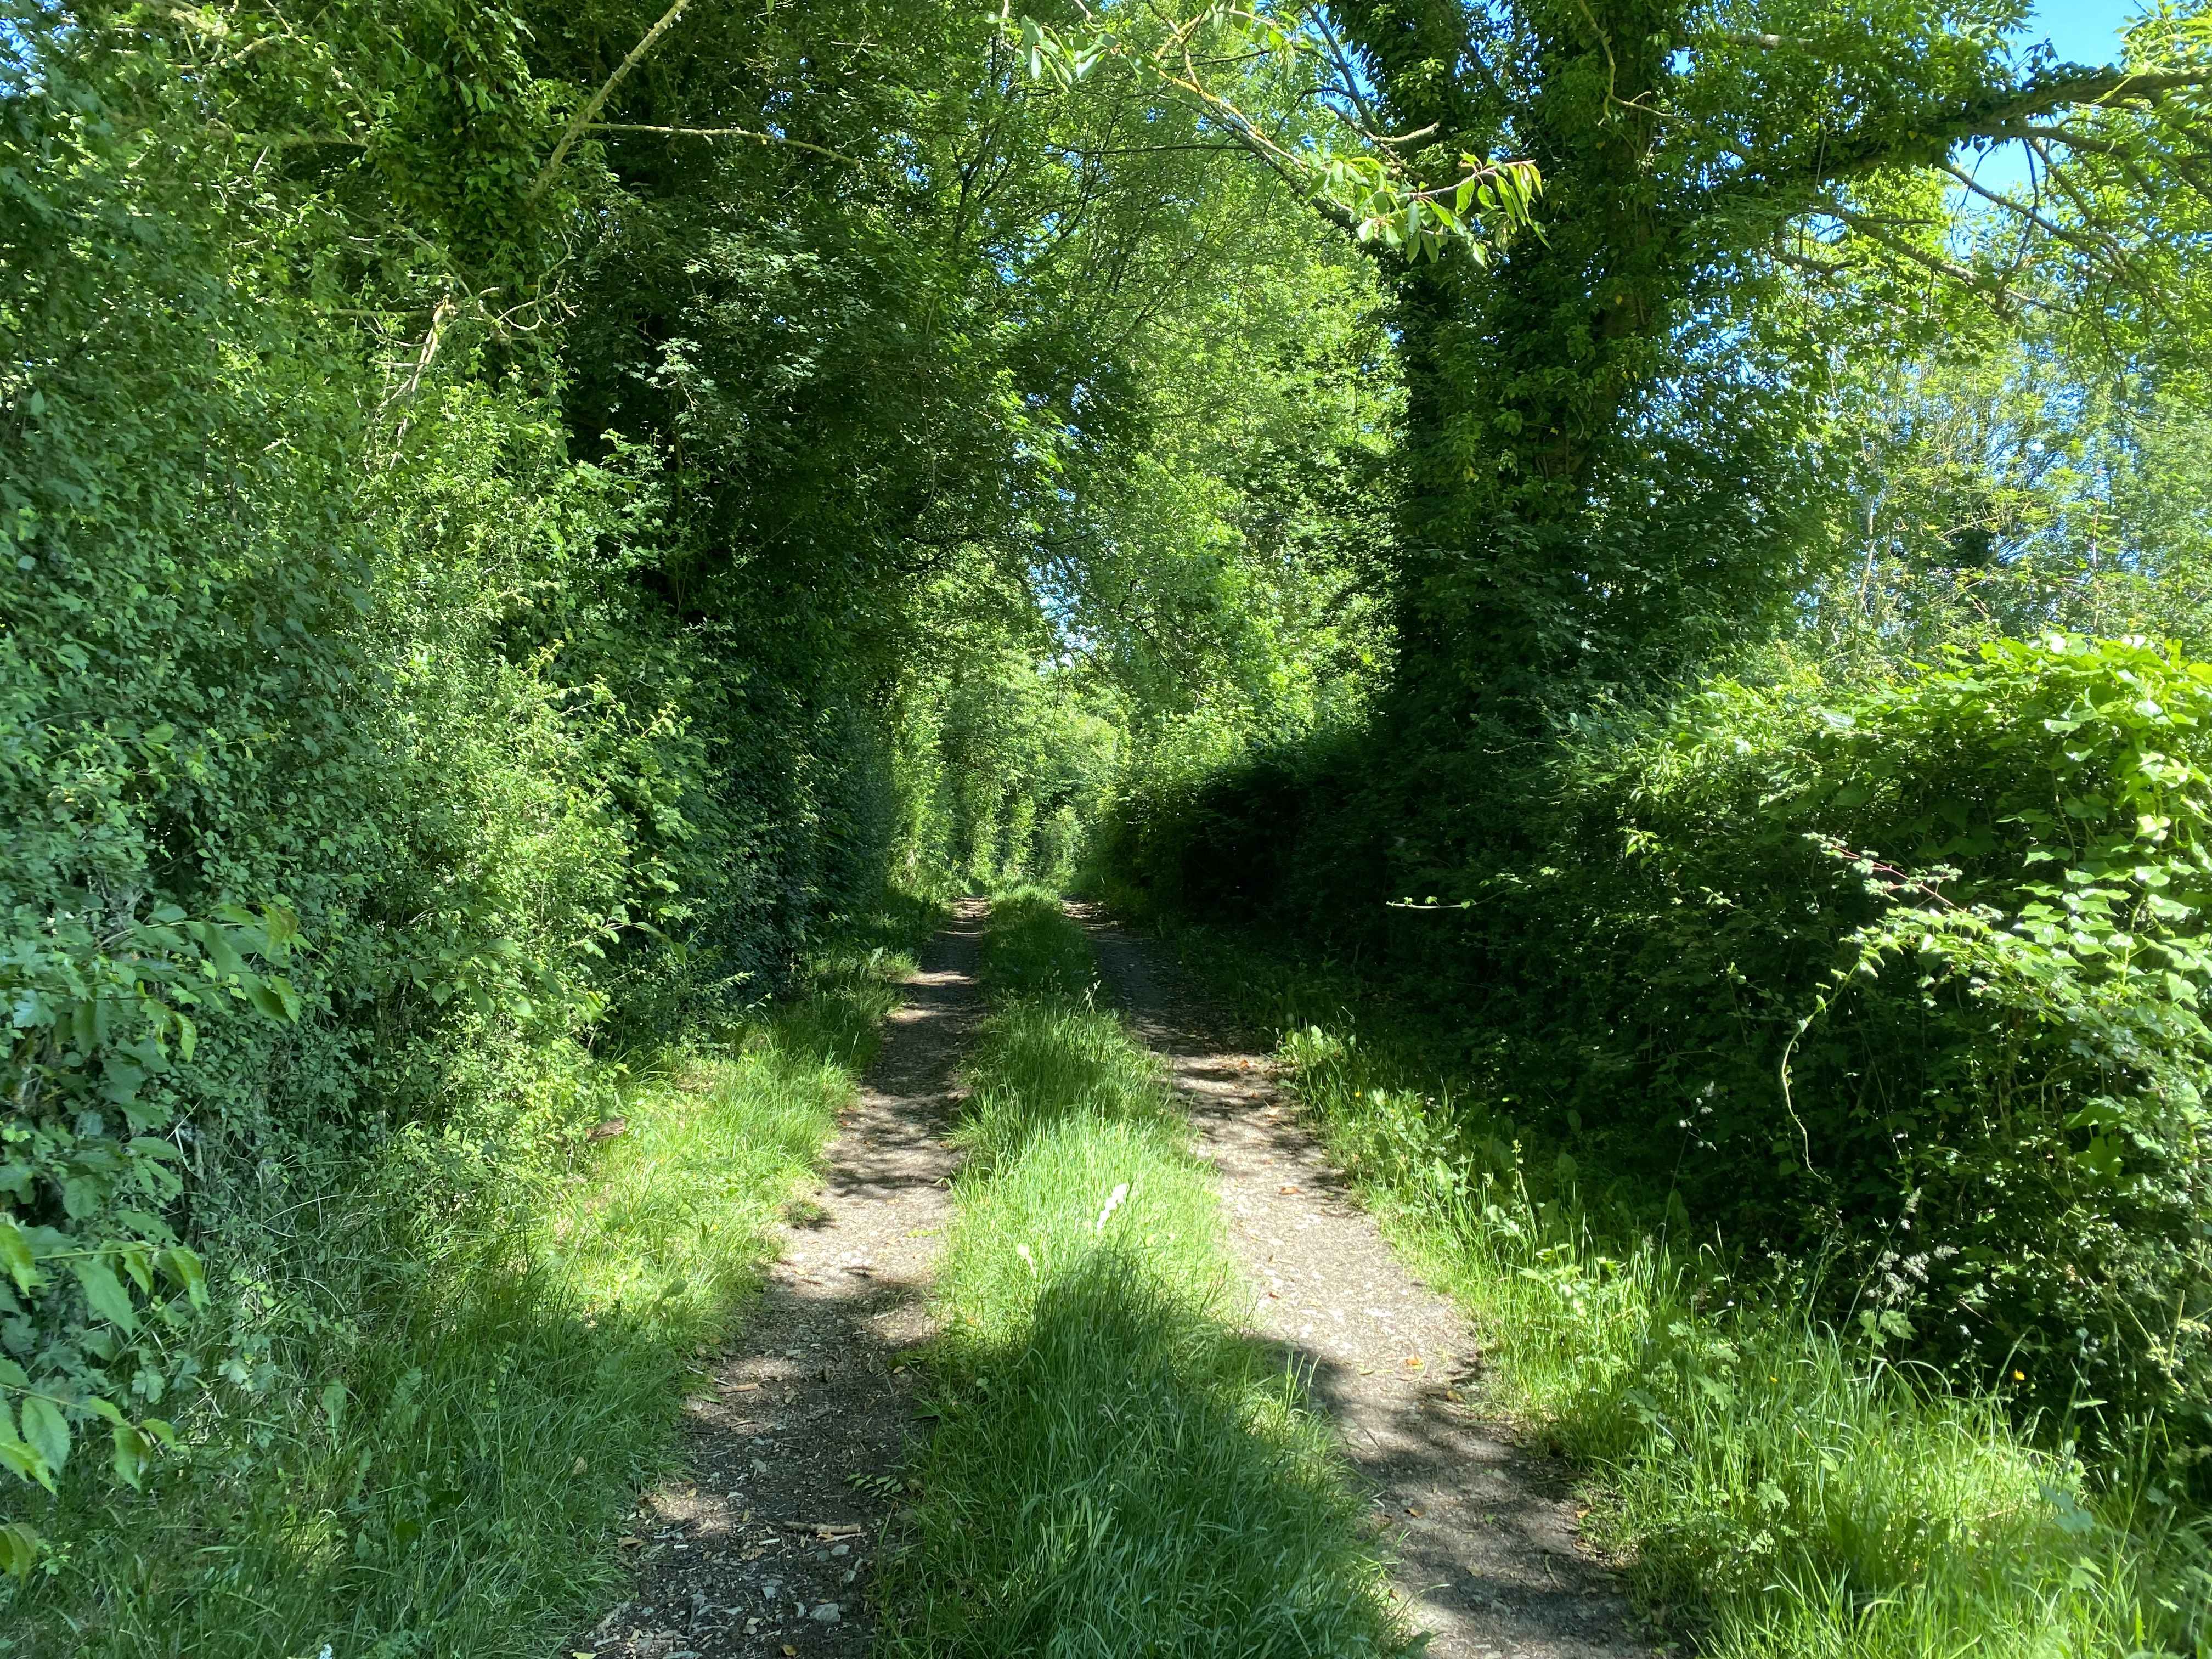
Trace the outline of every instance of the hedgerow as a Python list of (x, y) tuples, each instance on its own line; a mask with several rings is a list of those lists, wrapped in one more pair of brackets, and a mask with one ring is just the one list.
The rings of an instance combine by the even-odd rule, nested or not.
[[(1356, 864), (1363, 814), (1382, 792), (1339, 750), (1332, 773), (1255, 769), (1242, 782), (1132, 805), (1120, 855), (1128, 876), (1185, 908), (1273, 915), (1365, 957), (1401, 1006), (1455, 1042), (1488, 1111), (1568, 1153), (1583, 1191), (1611, 1191), (1655, 1224), (1714, 1229), (1735, 1252), (1779, 1251), (1817, 1272), (1826, 1316), (1869, 1347), (1996, 1388), (2053, 1437), (2079, 1437), (2108, 1459), (2151, 1449), (2173, 1478), (2202, 1481), (2212, 1436), (2212, 1207), (2203, 1165), (2208, 956), (2210, 667), (2150, 642), (2057, 638), (1994, 643), (1877, 690), (1839, 696), (1812, 682), (1717, 682), (1661, 720), (1590, 726), (1558, 745), (1521, 816), (1501, 823), (1496, 795), (1473, 784), (1402, 807), (1394, 853)], [(1248, 849), (1286, 823), (1272, 873)]]
[[(271, 170), (242, 126), (347, 119), (312, 84), (337, 62), (421, 89), (407, 33), (435, 20), (337, 16), (313, 39), (271, 21), (257, 56), (212, 21), (11, 9), (0, 123), (0, 983), (11, 1014), (0, 1071), (0, 1466), (50, 1491), (93, 1453), (135, 1487), (166, 1445), (189, 1452), (198, 1420), (263, 1393), (274, 1379), (255, 1305), (273, 1217), (331, 1195), (398, 1125), (452, 1129), (528, 1159), (596, 1116), (588, 1048), (760, 1000), (838, 911), (874, 890), (894, 820), (884, 713), (837, 658), (760, 649), (762, 611), (732, 604), (706, 629), (636, 580), (667, 543), (665, 468), (649, 447), (616, 441), (591, 460), (573, 454), (554, 368), (433, 316), (413, 357), (395, 361), (363, 315), (410, 326), (404, 272), (357, 258), (375, 235), (438, 233), (525, 274), (542, 240), (526, 219), (488, 252), (500, 216), (467, 191), (442, 204), (410, 197), (401, 155), (336, 181), (315, 164)], [(544, 100), (494, 21), (480, 20), (482, 99)], [(27, 1571), (40, 1547), (33, 1525), (0, 1528), (0, 1567)], [(383, 106), (386, 140), (439, 115), (434, 100)]]

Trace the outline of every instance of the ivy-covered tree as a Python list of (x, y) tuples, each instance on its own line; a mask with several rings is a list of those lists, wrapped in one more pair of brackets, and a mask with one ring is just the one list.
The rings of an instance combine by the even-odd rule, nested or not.
[[(2201, 21), (2173, 20), (2139, 33), (2128, 66), (2083, 68), (2014, 45), (2027, 11), (2017, 0), (1938, 6), (1856, 3), (1689, 5), (1675, 0), (1538, 0), (1489, 8), (1451, 0), (1347, 0), (1328, 11), (1373, 86), (1386, 133), (1417, 177), (1443, 178), (1468, 153), (1526, 157), (1544, 179), (1535, 228), (1480, 267), (1462, 258), (1407, 264), (1398, 278), (1411, 406), (1401, 611), (1408, 697), (1444, 714), (1475, 712), (1517, 731), (1607, 686), (1635, 688), (1755, 630), (1787, 592), (1806, 475), (1792, 452), (1828, 352), (1873, 320), (1909, 340), (2050, 300), (2051, 286), (2093, 281), (2105, 299), (2149, 256), (2133, 245), (2171, 246), (2195, 225), (2206, 154), (2196, 122), (2211, 74)], [(1946, 200), (1962, 190), (2002, 198), (2007, 231), (1960, 247)], [(2033, 152), (2036, 198), (1977, 184), (1977, 157), (2004, 143)], [(2136, 311), (2154, 285), (2133, 281)]]

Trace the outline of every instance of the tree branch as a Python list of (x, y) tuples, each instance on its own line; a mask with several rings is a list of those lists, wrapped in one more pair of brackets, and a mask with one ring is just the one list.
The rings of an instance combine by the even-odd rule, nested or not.
[(1749, 31), (1722, 31), (1698, 38), (1685, 43), (1692, 49), (1712, 46), (1747, 46), (1767, 51), (1792, 51), (1816, 54), (1823, 49), (1820, 42), (1804, 37), (1792, 37)]
[(690, 0), (674, 0), (671, 7), (633, 48), (599, 89), (572, 118), (526, 197), (525, 208), (535, 206), (556, 176), (574, 139), (592, 123), (611, 94), (674, 24), (690, 3)]
[(855, 159), (828, 148), (773, 133), (734, 128), (708, 129), (631, 124), (592, 122), (586, 125), (583, 131), (631, 133), (707, 138), (737, 137), (806, 150), (853, 167), (860, 165)]
[(2046, 218), (2033, 206), (1983, 185), (1971, 174), (1950, 162), (1939, 163), (1939, 170), (1951, 176), (1969, 191), (2030, 222), (2051, 236), (2081, 246), (2106, 248), (2106, 241), (2092, 234), (2069, 230)]
[(1988, 128), (2021, 120), (2063, 107), (2108, 107), (2148, 100), (2169, 91), (2212, 85), (2212, 71), (2133, 72), (2113, 66), (2024, 88), (2020, 93), (1968, 118), (1978, 124), (1961, 129), (1960, 136), (1998, 137)]
[(2115, 141), (2079, 133), (2062, 126), (2052, 126), (2022, 121), (1976, 135), (1996, 139), (2026, 141), (2039, 138), (2057, 142), (2076, 150), (2100, 155), (2121, 154), (2124, 147)]
[(1870, 238), (1902, 257), (1936, 274), (1998, 297), (1984, 275), (1925, 250), (1868, 216), (1861, 214), (1829, 198), (1819, 198), (1813, 203), (1811, 210), (1833, 217), (1854, 231)]
[(2106, 108), (2154, 99), (2166, 91), (2212, 85), (2212, 71), (2141, 73), (2111, 68), (2069, 74), (2057, 80), (2002, 93), (1982, 103), (1957, 108), (1948, 116), (1924, 113), (1907, 141), (1884, 136), (1861, 138), (1854, 144), (1846, 134), (1815, 163), (1810, 173), (1815, 181), (1841, 179), (1892, 165), (1936, 165), (1959, 139), (2021, 137), (2017, 128), (2033, 118), (2063, 107)]

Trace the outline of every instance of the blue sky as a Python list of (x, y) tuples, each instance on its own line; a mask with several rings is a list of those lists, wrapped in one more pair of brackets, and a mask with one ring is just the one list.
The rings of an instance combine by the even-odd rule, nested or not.
[[(2031, 22), (2021, 36), (2024, 44), (2050, 40), (2061, 60), (2095, 65), (2118, 61), (2120, 54), (2119, 34), (2122, 27), (2144, 9), (2140, 0), (2045, 0), (2034, 9)], [(2008, 143), (1984, 154), (1978, 163), (1966, 163), (1981, 183), (1994, 189), (2012, 190), (2026, 185), (2029, 164), (2021, 145)]]
[(2037, 7), (2027, 37), (2031, 40), (2050, 39), (2062, 59), (2095, 64), (2116, 61), (2118, 55), (2118, 34), (2121, 27), (2144, 9), (2134, 0), (2047, 0)]

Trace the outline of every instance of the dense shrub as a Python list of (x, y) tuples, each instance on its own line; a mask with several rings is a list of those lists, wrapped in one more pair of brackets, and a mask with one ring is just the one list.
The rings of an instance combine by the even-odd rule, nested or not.
[[(633, 1035), (771, 989), (827, 917), (875, 884), (894, 817), (884, 720), (862, 684), (806, 643), (766, 651), (764, 607), (734, 597), (710, 623), (641, 583), (667, 490), (659, 461), (633, 446), (588, 465), (572, 459), (556, 380), (520, 371), (495, 337), (436, 332), (397, 369), (344, 301), (390, 298), (348, 264), (349, 228), (463, 232), (368, 169), (333, 192), (313, 167), (272, 176), (208, 113), (214, 82), (185, 72), (189, 44), (96, 12), (77, 19), (15, 8), (0, 70), (0, 986), (12, 1012), (0, 1073), (0, 1466), (50, 1485), (86, 1431), (112, 1434), (114, 1470), (134, 1484), (193, 1385), (214, 1373), (252, 1384), (261, 1362), (210, 1334), (254, 1322), (219, 1319), (189, 1334), (195, 1302), (250, 1293), (263, 1217), (331, 1191), (349, 1162), (398, 1123), (467, 1121), (488, 1146), (511, 1124), (558, 1136), (591, 1104), (564, 1086), (618, 1006)], [(287, 52), (326, 48), (278, 30), (270, 52), (222, 60), (276, 66), (258, 116), (307, 124), (318, 112), (286, 104)], [(487, 22), (485, 84), (522, 72)], [(25, 1535), (0, 1528), (0, 1567), (27, 1564)]]
[(2056, 1431), (2087, 1431), (2110, 1452), (2138, 1424), (2184, 1468), (2212, 1449), (2212, 1222), (2201, 1147), (2212, 1038), (2200, 1016), (2212, 854), (2206, 846), (2212, 669), (2142, 641), (1996, 643), (1882, 690), (1833, 701), (1814, 684), (1717, 683), (1659, 721), (1583, 728), (1512, 781), (1534, 804), (1510, 820), (1462, 757), (1431, 757), (1429, 799), (1385, 790), (1372, 755), (1252, 772), (1216, 792), (1133, 806), (1121, 866), (1154, 893), (1290, 921), (1388, 974), (1405, 1006), (1457, 1032), (1489, 1103), (1575, 1152), (1585, 1186), (1609, 1173), (1656, 1221), (1684, 1210), (1742, 1249), (1777, 1249), (1820, 1265), (1832, 1315), (1885, 1352), (1935, 1359), (2000, 1385)]

